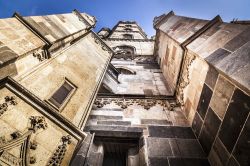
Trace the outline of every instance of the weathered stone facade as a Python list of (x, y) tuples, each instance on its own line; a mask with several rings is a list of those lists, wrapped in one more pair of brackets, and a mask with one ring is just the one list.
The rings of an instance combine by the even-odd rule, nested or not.
[(150, 39), (135, 21), (120, 21), (112, 29), (102, 28), (97, 34), (93, 31), (96, 21), (94, 17), (74, 10), (72, 13), (55, 15), (22, 17), (19, 13), (15, 13), (12, 18), (0, 19), (0, 165), (40, 165), (109, 166), (118, 165), (139, 166), (214, 165), (250, 165), (249, 158), (250, 150), (249, 146), (250, 102), (250, 60), (249, 56), (250, 26), (247, 21), (236, 21), (229, 23), (224, 23), (218, 15), (212, 21), (191, 18), (175, 15), (172, 11), (154, 19), (155, 37)]

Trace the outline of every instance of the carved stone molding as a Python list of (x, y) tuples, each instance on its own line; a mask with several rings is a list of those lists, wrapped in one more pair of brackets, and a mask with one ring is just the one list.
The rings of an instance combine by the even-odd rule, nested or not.
[(31, 122), (31, 126), (30, 130), (33, 130), (35, 132), (39, 129), (45, 129), (47, 128), (47, 124), (44, 117), (40, 116), (32, 116), (29, 118)]
[(182, 107), (184, 104), (184, 90), (190, 82), (189, 73), (190, 72), (189, 69), (193, 61), (195, 60), (196, 56), (192, 55), (193, 54), (188, 54), (188, 57), (187, 55), (184, 61), (183, 68), (180, 78), (180, 80), (177, 90), (177, 94), (178, 98), (177, 96), (178, 101), (181, 105)]
[(131, 39), (117, 38), (105, 38), (106, 41), (121, 41), (136, 42), (154, 42), (154, 40), (152, 39)]
[(98, 36), (96, 35), (92, 33), (91, 32), (91, 37), (94, 38), (95, 43), (101, 46), (101, 47), (104, 51), (108, 51), (109, 54), (112, 54), (112, 51), (109, 50), (107, 45), (104, 44), (104, 42), (102, 42), (100, 38), (96, 37)]
[(48, 166), (60, 166), (65, 155), (67, 149), (67, 145), (71, 143), (71, 138), (68, 134), (67, 136), (63, 136), (61, 139), (61, 145), (58, 146), (56, 150), (53, 154), (53, 155), (50, 159), (47, 165)]
[(33, 52), (33, 56), (39, 60), (40, 62), (46, 60), (44, 59), (49, 59), (49, 58), (48, 54), (46, 50), (42, 50), (38, 51), (39, 50)]
[(5, 112), (6, 112), (8, 108), (8, 106), (12, 105), (16, 105), (17, 104), (16, 99), (16, 97), (14, 96), (6, 96), (5, 98), (5, 102), (1, 104), (0, 105), (0, 118), (4, 113)]
[(132, 105), (137, 105), (141, 106), (146, 110), (148, 110), (154, 106), (158, 105), (157, 104), (163, 107), (164, 109), (172, 111), (174, 107), (178, 106), (175, 104), (177, 103), (171, 103), (166, 100), (148, 99), (131, 99), (113, 98), (97, 98), (94, 103), (94, 106), (98, 107), (96, 108), (100, 108), (104, 107), (104, 106), (112, 103), (118, 105), (116, 106), (120, 106), (123, 109), (125, 109)]

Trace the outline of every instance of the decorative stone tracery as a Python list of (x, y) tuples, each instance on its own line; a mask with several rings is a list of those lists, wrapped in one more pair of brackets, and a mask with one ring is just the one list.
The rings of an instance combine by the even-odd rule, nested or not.
[(14, 96), (6, 96), (5, 98), (5, 102), (1, 104), (0, 105), (0, 118), (4, 113), (5, 112), (6, 112), (8, 108), (8, 106), (13, 105), (17, 105), (16, 97)]
[[(31, 155), (30, 153), (30, 149), (32, 150), (36, 150), (38, 145), (37, 144), (35, 140), (32, 140), (32, 134), (34, 134), (37, 130), (41, 129), (45, 130), (47, 128), (47, 124), (44, 117), (42, 116), (32, 116), (28, 119), (30, 119), (30, 123), (31, 127), (26, 131), (24, 132), (16, 131), (10, 134), (11, 137), (7, 136), (1, 136), (0, 139), (0, 161), (2, 161), (8, 164), (17, 166), (22, 165), (35, 164), (36, 162), (36, 157)], [(20, 158), (13, 155), (8, 151), (12, 149), (18, 148), (18, 145), (21, 145), (21, 148), (19, 149), (20, 153)], [(6, 97), (5, 100), (13, 104), (16, 103), (13, 97)]]
[(182, 107), (184, 104), (184, 90), (190, 82), (189, 73), (189, 69), (193, 61), (195, 60), (196, 56), (192, 54), (188, 54), (185, 58), (183, 66), (183, 69), (180, 77), (180, 81), (177, 89), (177, 94), (178, 98), (177, 96), (178, 101), (181, 105)]
[(32, 116), (29, 118), (31, 122), (31, 128), (29, 128), (35, 132), (39, 129), (45, 129), (47, 128), (47, 124), (44, 117), (40, 116)]
[(113, 103), (119, 106), (123, 109), (125, 109), (132, 105), (137, 105), (141, 106), (145, 109), (148, 110), (154, 106), (158, 105), (157, 104), (163, 107), (168, 110), (172, 111), (174, 107), (176, 107), (177, 106), (175, 102), (170, 103), (170, 102), (166, 100), (148, 99), (132, 99), (114, 98), (97, 98), (94, 103), (94, 106), (98, 107), (96, 108), (101, 108), (105, 106), (106, 105)]
[(71, 142), (71, 138), (68, 134), (67, 136), (63, 136), (61, 139), (61, 145), (59, 145), (51, 158), (48, 163), (47, 166), (57, 166), (61, 165), (63, 159), (67, 149), (67, 147)]

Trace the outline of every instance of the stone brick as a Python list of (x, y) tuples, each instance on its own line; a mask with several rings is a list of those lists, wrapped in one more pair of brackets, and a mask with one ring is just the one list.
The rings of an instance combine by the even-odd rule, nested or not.
[(197, 138), (198, 138), (201, 130), (202, 124), (203, 126), (203, 121), (198, 113), (196, 112), (195, 116), (194, 117), (193, 124), (192, 122), (192, 127), (194, 131), (194, 133), (195, 133)]
[(221, 123), (221, 121), (211, 108), (210, 107), (204, 121), (203, 127), (202, 127), (200, 135), (199, 140), (204, 150), (207, 154), (208, 155), (212, 145), (215, 139), (217, 133), (219, 129), (219, 127)]
[(250, 137), (250, 116), (249, 116), (247, 121), (241, 133), (238, 141), (236, 145), (235, 149), (233, 153), (235, 157), (239, 163), (240, 165), (245, 166), (250, 165), (250, 141), (249, 143)]
[(218, 76), (219, 75), (217, 70), (211, 65), (210, 64), (209, 69), (206, 76), (205, 83), (213, 90), (217, 80)]
[(213, 92), (212, 91), (205, 83), (203, 86), (203, 87), (200, 98), (199, 103), (197, 109), (198, 112), (202, 118), (203, 119), (204, 119), (207, 112), (208, 107), (210, 102), (211, 97)]
[(149, 137), (148, 139), (147, 137), (147, 142), (148, 156), (151, 157), (162, 157), (173, 156), (169, 142), (170, 141), (166, 138), (157, 138)]
[(186, 127), (168, 126), (149, 126), (148, 128), (149, 132), (149, 136), (152, 137), (169, 138), (177, 138), (190, 139), (194, 139), (196, 138), (193, 132), (191, 127)]
[(243, 125), (245, 122), (250, 111), (250, 96), (248, 96), (238, 89), (237, 88), (234, 92), (234, 93), (223, 121), (219, 135), (220, 138), (223, 143), (226, 147), (229, 152), (231, 152), (232, 151), (237, 139), (239, 136), (240, 132), (243, 127)]
[(207, 160), (208, 159), (204, 159), (190, 158), (169, 158), (169, 162), (170, 166), (210, 166), (210, 165)]
[(202, 158), (206, 157), (206, 156), (198, 140), (196, 139), (169, 139), (169, 140), (173, 154), (173, 156), (177, 157), (188, 158)]
[(214, 144), (211, 150), (208, 158), (212, 166), (213, 165), (226, 165), (228, 161), (230, 156), (229, 152), (228, 152), (223, 144), (219, 138), (217, 136), (217, 139), (216, 139)]
[(234, 89), (234, 85), (233, 85), (225, 78), (221, 76), (219, 76), (216, 86), (214, 90), (213, 95), (210, 102), (210, 106), (216, 113), (222, 120), (223, 118), (227, 108), (233, 93)]
[(168, 161), (168, 159), (166, 158), (154, 157), (150, 157), (148, 163), (149, 161), (149, 166), (169, 166)]

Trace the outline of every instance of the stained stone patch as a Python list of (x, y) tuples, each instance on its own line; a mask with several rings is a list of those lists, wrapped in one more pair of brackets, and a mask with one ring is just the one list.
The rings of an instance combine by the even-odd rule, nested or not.
[(215, 67), (219, 69), (228, 75), (231, 79), (235, 80), (240, 84), (247, 88), (248, 89), (250, 89), (250, 77), (249, 73), (250, 69), (250, 55), (249, 57), (250, 51), (250, 41), (249, 41), (241, 47), (225, 58)]
[(169, 162), (170, 166), (210, 166), (209, 161), (208, 163), (207, 159), (203, 159), (191, 158), (169, 158)]
[[(229, 160), (228, 164), (226, 165), (229, 166), (240, 166), (238, 162), (236, 161), (234, 157), (231, 157)], [(246, 164), (246, 166), (247, 166), (247, 165)]]
[(238, 162), (243, 166), (244, 165), (250, 165), (250, 133), (250, 117), (248, 117), (248, 119), (244, 127), (242, 132), (241, 133), (238, 141), (234, 151), (233, 153)]
[(213, 95), (211, 99), (210, 106), (222, 120), (223, 118), (227, 108), (230, 101), (230, 99), (234, 90), (234, 85), (229, 82), (228, 80), (221, 76), (219, 76), (215, 89)]
[(214, 144), (210, 152), (209, 157), (208, 157), (211, 164), (212, 165), (226, 165), (228, 161), (230, 156), (229, 152), (228, 152), (223, 144), (219, 138), (217, 136), (217, 139), (216, 139)]
[(151, 137), (147, 138), (147, 142), (148, 154), (149, 157), (162, 157), (173, 156), (169, 142), (170, 141), (166, 138), (149, 138)]
[(213, 111), (210, 107), (208, 111), (208, 112), (204, 121), (204, 124), (201, 131), (199, 139), (200, 142), (203, 147), (204, 150), (208, 155), (217, 133), (219, 129), (220, 123), (221, 125), (221, 121), (218, 117)]
[(179, 157), (198, 158), (202, 158), (206, 157), (206, 156), (198, 140), (194, 139), (169, 139), (170, 144), (173, 152), (173, 156)]
[(206, 60), (215, 66), (227, 56), (232, 52), (230, 52), (224, 49), (220, 48), (219, 48), (206, 58), (204, 59)]
[(198, 137), (200, 133), (203, 122), (199, 114), (196, 112), (194, 118), (192, 125), (193, 131), (194, 129), (194, 132), (196, 135)]
[(199, 103), (197, 109), (198, 112), (202, 118), (203, 119), (204, 119), (208, 108), (211, 97), (213, 92), (212, 91), (205, 83), (203, 86), (203, 87), (200, 98)]
[(223, 121), (220, 131), (219, 136), (221, 140), (226, 147), (229, 152), (231, 152), (235, 144), (237, 139), (250, 111), (250, 96), (248, 96), (238, 89), (236, 89), (234, 93)]
[(213, 90), (217, 80), (218, 76), (218, 72), (214, 67), (210, 65), (209, 68), (209, 69), (206, 76), (205, 83)]
[(149, 166), (169, 166), (168, 161), (168, 159), (166, 158), (150, 157), (148, 163), (149, 161)]
[(247, 28), (246, 30), (242, 32), (238, 35), (232, 39), (226, 44), (225, 44), (224, 48), (233, 52), (242, 46), (247, 42), (250, 41), (250, 28)]
[(141, 124), (145, 124), (154, 125), (152, 124), (159, 125), (172, 125), (174, 124), (170, 121), (166, 120), (150, 119), (141, 119)]
[(177, 138), (190, 139), (194, 139), (196, 138), (191, 128), (192, 127), (187, 127), (169, 126), (149, 126), (148, 128), (149, 132), (149, 136), (152, 137), (169, 138)]

